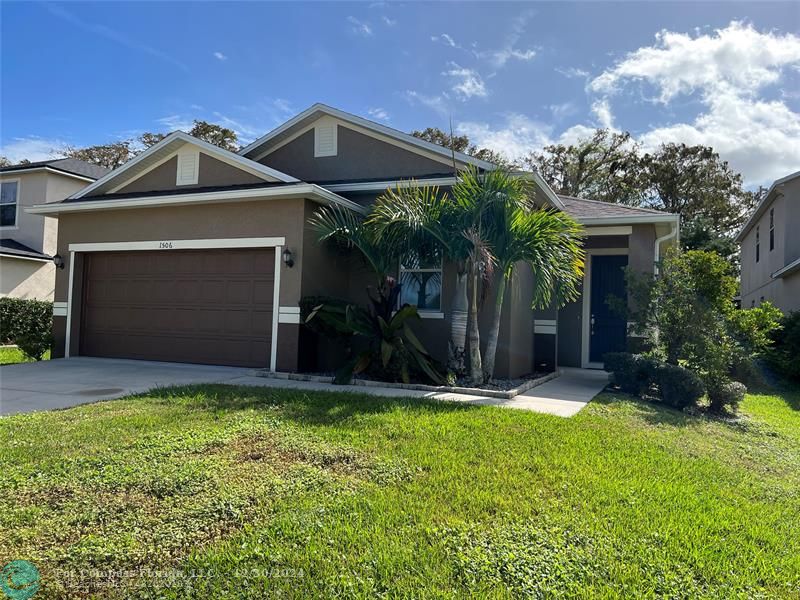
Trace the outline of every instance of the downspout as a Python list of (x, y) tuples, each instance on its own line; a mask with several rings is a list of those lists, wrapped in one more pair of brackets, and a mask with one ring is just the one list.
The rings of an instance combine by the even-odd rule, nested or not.
[(658, 263), (660, 259), (660, 248), (662, 243), (677, 237), (678, 233), (678, 226), (674, 223), (670, 223), (670, 231), (666, 234), (656, 239), (654, 243), (654, 274), (658, 275)]

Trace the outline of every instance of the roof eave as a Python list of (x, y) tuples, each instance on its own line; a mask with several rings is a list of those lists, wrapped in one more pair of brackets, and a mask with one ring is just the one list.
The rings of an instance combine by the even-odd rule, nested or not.
[(593, 217), (574, 217), (579, 223), (587, 226), (596, 225), (631, 224), (670, 223), (678, 224), (680, 219), (679, 215), (665, 213), (665, 214), (623, 216)]
[(800, 170), (777, 180), (770, 186), (768, 191), (756, 207), (752, 214), (745, 223), (740, 231), (735, 238), (736, 243), (741, 243), (752, 228), (755, 223), (764, 213), (769, 204), (774, 198), (773, 193), (777, 194), (781, 193), (779, 189), (782, 185), (793, 179), (800, 177)]
[(772, 273), (771, 278), (775, 279), (782, 278), (795, 272), (800, 270), (800, 257), (780, 269), (776, 272)]
[(0, 177), (12, 176), (21, 173), (28, 173), (40, 171), (48, 171), (56, 174), (73, 178), (88, 182), (93, 182), (97, 179), (84, 175), (82, 175), (47, 165), (43, 166), (29, 168), (11, 169), (13, 170), (0, 171)]
[(69, 199), (79, 199), (109, 182), (134, 166), (145, 160), (162, 148), (178, 140), (198, 146), (211, 156), (221, 154), (247, 164), (249, 168), (256, 170), (266, 177), (271, 177), (285, 183), (291, 183), (300, 182), (296, 178), (251, 160), (236, 153), (231, 152), (180, 131), (176, 131), (169, 134), (163, 139), (121, 166), (97, 180), (92, 184), (73, 194)]
[(366, 209), (358, 204), (315, 184), (290, 184), (285, 187), (265, 188), (258, 188), (247, 190), (237, 190), (165, 195), (161, 196), (146, 196), (117, 199), (63, 202), (37, 205), (23, 209), (28, 213), (49, 216), (69, 213), (141, 208), (164, 206), (182, 206), (209, 203), (224, 203), (242, 201), (255, 201), (265, 199), (282, 199), (305, 198), (324, 204), (335, 204), (360, 213), (365, 213)]
[[(452, 158), (453, 152), (443, 147), (375, 122), (321, 103), (317, 103), (274, 129), (239, 151), (240, 155), (245, 156), (267, 144), (271, 140), (290, 129), (315, 113), (319, 112), (327, 115), (402, 141), (420, 148), (440, 155), (446, 158)], [(457, 162), (474, 165), (485, 170), (496, 170), (497, 165), (460, 152), (454, 152)]]

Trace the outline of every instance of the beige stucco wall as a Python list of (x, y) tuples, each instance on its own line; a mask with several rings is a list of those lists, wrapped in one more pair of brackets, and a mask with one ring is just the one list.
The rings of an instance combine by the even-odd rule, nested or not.
[(53, 301), (55, 275), (54, 274), (55, 268), (52, 263), (7, 257), (0, 257), (0, 297), (8, 297)]
[(412, 177), (418, 177), (431, 174), (452, 173), (452, 166), (444, 162), (436, 161), (389, 143), (364, 135), (349, 128), (338, 125), (337, 156), (314, 157), (314, 128), (259, 160), (261, 163), (305, 181), (320, 181)]
[(114, 193), (135, 193), (157, 191), (168, 191), (178, 189), (190, 189), (202, 187), (254, 184), (265, 183), (263, 179), (214, 158), (200, 151), (199, 158), (198, 183), (194, 185), (176, 186), (177, 164), (177, 156), (173, 157), (154, 169), (137, 178)]
[[(85, 181), (47, 171), (4, 175), (0, 180), (19, 180), (17, 222), (15, 227), (0, 229), (0, 238), (10, 238), (35, 250), (51, 255), (56, 252), (58, 229), (57, 219), (27, 213), (24, 209), (33, 205), (60, 201), (89, 184)], [(0, 263), (0, 295), (5, 296), (46, 300), (53, 301), (55, 268), (51, 263), (6, 257)]]
[[(800, 177), (783, 185), (741, 242), (741, 304), (743, 308), (757, 306), (763, 301), (768, 301), (785, 312), (800, 310), (800, 293), (794, 280), (798, 275), (793, 275), (786, 278), (773, 279), (772, 274), (800, 257), (800, 236), (796, 232), (800, 231)], [(769, 250), (769, 231), (770, 209), (774, 209), (775, 245), (773, 251)], [(760, 233), (760, 262), (755, 262), (756, 227)]]
[[(55, 302), (66, 302), (68, 298), (68, 281), (70, 266), (69, 244), (135, 241), (158, 241), (258, 237), (284, 237), (289, 248), (295, 253), (296, 263), (294, 269), (281, 265), (279, 306), (297, 306), (301, 295), (303, 234), (305, 217), (305, 199), (266, 199), (238, 203), (208, 204), (62, 214), (59, 219), (58, 252), (67, 260), (66, 269), (56, 271)], [(291, 368), (297, 362), (297, 325), (279, 325), (278, 356), (279, 368)], [(80, 323), (80, 298), (82, 286), (82, 258), (80, 253), (74, 255), (75, 267), (72, 313), (71, 354), (78, 354)], [(63, 356), (67, 317), (54, 317), (55, 356)]]

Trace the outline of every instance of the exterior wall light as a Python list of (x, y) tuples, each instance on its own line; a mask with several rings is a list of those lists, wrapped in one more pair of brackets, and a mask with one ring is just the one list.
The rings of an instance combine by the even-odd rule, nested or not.
[(53, 256), (52, 261), (56, 268), (60, 269), (64, 269), (65, 268), (65, 264), (63, 259), (60, 254), (57, 254)]
[(289, 268), (293, 267), (294, 261), (292, 253), (288, 247), (283, 250), (282, 255), (282, 259), (284, 264)]

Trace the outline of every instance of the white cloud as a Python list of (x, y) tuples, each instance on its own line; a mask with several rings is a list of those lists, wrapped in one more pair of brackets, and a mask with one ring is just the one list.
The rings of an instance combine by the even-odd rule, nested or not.
[(564, 76), (568, 78), (580, 78), (585, 79), (589, 77), (590, 73), (587, 71), (579, 68), (573, 67), (567, 68), (556, 68), (555, 71)]
[(384, 121), (389, 121), (389, 114), (385, 109), (378, 107), (375, 108), (371, 108), (367, 111), (370, 116), (377, 120)]
[(32, 162), (47, 160), (55, 157), (60, 154), (59, 150), (67, 145), (64, 141), (57, 139), (47, 139), (34, 136), (20, 138), (13, 138), (11, 142), (0, 147), (0, 156), (5, 156), (12, 163), (17, 163), (26, 159)]
[(460, 99), (467, 100), (473, 97), (485, 97), (489, 94), (479, 73), (472, 69), (462, 67), (455, 63), (450, 63), (450, 68), (442, 74), (451, 79), (453, 85), (452, 89)]
[(745, 99), (734, 94), (723, 94), (713, 99), (708, 111), (701, 114), (691, 123), (677, 123), (654, 128), (639, 137), (646, 149), (653, 149), (661, 143), (671, 142), (711, 146), (737, 171), (741, 172), (749, 185), (768, 184), (774, 180), (800, 169), (800, 114), (794, 112), (783, 102)]
[(511, 58), (523, 61), (530, 61), (536, 57), (536, 51), (532, 49), (521, 50), (508, 47), (506, 48), (492, 52), (491, 55), (490, 62), (497, 68), (503, 67)]
[(226, 55), (219, 51), (215, 51), (214, 53), (213, 51), (213, 56), (217, 59), (221, 61), (226, 61), (228, 57)]
[(531, 48), (522, 49), (517, 46), (524, 33), (528, 22), (535, 14), (535, 10), (526, 10), (512, 20), (510, 29), (505, 39), (503, 47), (498, 50), (495, 50), (475, 53), (478, 58), (487, 59), (494, 68), (501, 68), (505, 66), (509, 60), (514, 59), (526, 62), (532, 60), (536, 57), (536, 50)]
[(180, 130), (185, 132), (189, 130), (193, 127), (193, 119), (184, 115), (173, 114), (175, 115), (169, 115), (155, 120), (157, 122), (165, 127), (170, 131)]
[(764, 184), (800, 168), (800, 116), (782, 100), (767, 100), (759, 96), (762, 89), (780, 81), (786, 69), (800, 67), (800, 37), (792, 34), (779, 35), (773, 32), (758, 32), (752, 26), (732, 21), (727, 27), (709, 34), (695, 35), (663, 31), (658, 34), (654, 45), (637, 49), (589, 83), (589, 91), (605, 95), (593, 103), (592, 110), (600, 123), (614, 124), (609, 99), (620, 92), (629, 84), (648, 83), (656, 91), (656, 103), (667, 105), (677, 97), (696, 94), (704, 108), (692, 121), (658, 125), (638, 136), (647, 149), (653, 149), (661, 143), (671, 142), (712, 146), (736, 170), (742, 172), (748, 184)]
[(365, 37), (369, 37), (373, 35), (372, 27), (366, 22), (360, 20), (353, 16), (348, 16), (347, 20), (352, 26), (351, 28), (352, 32)]
[(431, 41), (440, 42), (448, 46), (455, 48), (461, 48), (454, 40), (451, 36), (446, 33), (443, 33), (437, 36), (431, 36)]
[(614, 124), (614, 118), (611, 110), (609, 101), (606, 98), (597, 100), (592, 103), (591, 109), (597, 120), (599, 128), (615, 129)]
[(667, 103), (678, 95), (698, 91), (704, 94), (734, 91), (740, 95), (753, 95), (764, 86), (779, 81), (782, 67), (800, 62), (800, 37), (791, 34), (779, 35), (771, 32), (761, 33), (749, 25), (733, 21), (726, 28), (717, 30), (713, 33), (696, 36), (663, 30), (656, 34), (656, 45), (641, 48), (631, 53), (591, 82), (589, 86), (593, 92), (614, 94), (626, 80), (644, 81), (656, 87), (659, 93), (658, 102)]
[(396, 19), (392, 19), (385, 15), (382, 15), (381, 19), (387, 26), (392, 27), (396, 25), (397, 24), (397, 20)]
[(577, 108), (574, 103), (569, 101), (564, 103), (551, 105), (548, 107), (551, 112), (554, 119), (557, 120), (561, 120), (576, 113), (577, 112)]
[(429, 108), (440, 115), (445, 116), (449, 115), (450, 111), (447, 99), (444, 95), (439, 95), (431, 96), (425, 95), (413, 90), (406, 90), (404, 96), (409, 103), (414, 104), (420, 104)]
[(455, 127), (458, 134), (466, 134), (475, 145), (481, 148), (485, 147), (499, 152), (511, 159), (520, 159), (526, 156), (534, 149), (538, 149), (551, 142), (552, 126), (533, 120), (521, 114), (510, 114), (505, 118), (505, 122), (500, 128), (493, 128), (485, 122), (462, 122)]

